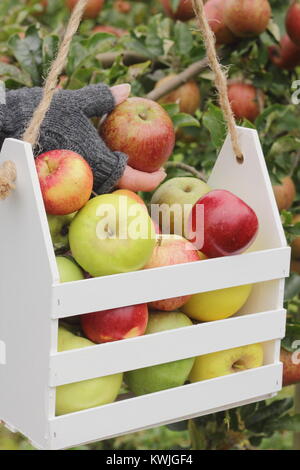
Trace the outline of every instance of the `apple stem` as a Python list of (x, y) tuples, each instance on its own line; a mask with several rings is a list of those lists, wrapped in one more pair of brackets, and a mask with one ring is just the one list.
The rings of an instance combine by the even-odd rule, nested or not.
[(183, 170), (189, 173), (205, 182), (207, 181), (207, 179), (204, 173), (199, 171), (195, 168), (182, 162), (169, 161), (164, 164), (164, 168), (168, 169), (169, 168), (175, 168)]

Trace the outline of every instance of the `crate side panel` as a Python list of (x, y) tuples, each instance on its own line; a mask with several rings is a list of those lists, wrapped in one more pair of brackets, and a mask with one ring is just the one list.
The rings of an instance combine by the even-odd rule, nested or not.
[(4, 142), (0, 161), (11, 160), (16, 164), (17, 170), (16, 189), (7, 200), (0, 202), (0, 218), (1, 222), (0, 239), (0, 300), (1, 304), (0, 325), (0, 339), (6, 347), (6, 363), (0, 365), (0, 418), (10, 426), (22, 432), (38, 444), (45, 444), (48, 430), (48, 377), (50, 346), (51, 304), (51, 285), (57, 279), (56, 267), (53, 252), (51, 260), (51, 243), (49, 234), (46, 229), (46, 217), (41, 196), (31, 148), (29, 144), (10, 139)]
[(241, 255), (219, 258), (134, 272), (55, 285), (54, 289), (53, 318), (61, 318), (69, 316), (142, 303), (169, 298), (251, 283), (256, 283), (268, 280), (285, 278), (289, 273), (290, 248), (286, 247)]
[(50, 370), (50, 382), (53, 387), (64, 384), (112, 374), (196, 356), (259, 342), (263, 343), (275, 339), (283, 337), (285, 332), (285, 310), (268, 312), (211, 322), (120, 341), (98, 345), (78, 350), (67, 351), (55, 354), (51, 357)]
[(258, 217), (260, 226), (258, 235), (254, 243), (251, 248), (252, 251), (270, 248), (275, 248), (286, 245), (286, 241), (268, 172), (258, 135), (256, 130), (238, 127), (239, 142), (244, 156), (244, 161), (241, 165), (237, 162), (232, 148), (230, 137), (228, 135), (219, 155), (208, 183), (212, 188), (229, 190), (241, 198), (254, 209)]
[(81, 443), (99, 440), (170, 422), (176, 420), (181, 420), (192, 415), (209, 414), (222, 407), (233, 407), (246, 400), (251, 400), (266, 394), (274, 393), (279, 390), (282, 372), (282, 364), (276, 364), (231, 375), (151, 394), (114, 403), (97, 408), (55, 418), (50, 421), (51, 435), (51, 447), (55, 449), (71, 447)]

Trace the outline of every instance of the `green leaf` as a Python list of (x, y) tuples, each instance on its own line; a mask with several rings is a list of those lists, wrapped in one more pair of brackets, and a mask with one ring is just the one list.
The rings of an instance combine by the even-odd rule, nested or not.
[(200, 124), (198, 120), (189, 114), (183, 113), (178, 113), (172, 117), (173, 122), (174, 126), (176, 129), (184, 127), (200, 127)]
[(19, 69), (19, 68), (13, 65), (0, 62), (0, 79), (4, 81), (9, 80), (9, 79), (23, 86), (30, 87), (32, 86), (32, 83), (31, 78), (28, 73)]
[(176, 114), (180, 113), (179, 112), (179, 104), (177, 103), (162, 103), (162, 105), (161, 105), (167, 112), (172, 119)]
[(193, 46), (193, 38), (192, 34), (190, 30), (185, 23), (181, 22), (176, 22), (174, 30), (175, 34), (175, 43), (176, 49), (180, 55), (184, 55), (188, 54), (191, 50)]
[(288, 279), (286, 280), (285, 287), (285, 301), (289, 301), (291, 300), (300, 293), (300, 276), (296, 273), (292, 273)]
[(296, 432), (296, 433), (300, 432), (300, 414), (299, 414), (292, 416), (288, 414), (284, 416), (273, 422), (269, 425), (267, 426), (267, 430), (270, 431), (289, 431)]
[(49, 68), (51, 64), (55, 58), (58, 50), (59, 42), (59, 37), (56, 35), (48, 35), (50, 36), (46, 36), (43, 42), (42, 48), (43, 60), (43, 75), (47, 75)]
[(227, 132), (225, 123), (222, 112), (220, 108), (211, 103), (210, 103), (208, 107), (208, 111), (203, 115), (203, 123), (205, 127), (209, 130), (211, 137), (213, 145), (218, 149), (222, 146), (226, 137)]
[(14, 35), (9, 41), (8, 44), (23, 70), (28, 73), (31, 77), (34, 85), (41, 85), (42, 81), (41, 67), (42, 61), (42, 55), (41, 48), (42, 42), (39, 36), (37, 28), (34, 25), (29, 27), (26, 33), (26, 37), (22, 40), (18, 35)]

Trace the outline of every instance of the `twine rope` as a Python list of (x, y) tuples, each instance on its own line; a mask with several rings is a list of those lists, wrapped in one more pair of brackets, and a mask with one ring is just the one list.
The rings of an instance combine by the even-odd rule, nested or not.
[(216, 42), (214, 34), (211, 29), (207, 20), (204, 8), (203, 0), (192, 0), (194, 11), (199, 24), (200, 29), (202, 33), (206, 49), (209, 64), (211, 69), (215, 75), (215, 83), (219, 96), (219, 101), (227, 126), (231, 139), (234, 152), (238, 162), (243, 163), (243, 155), (239, 143), (238, 134), (234, 117), (228, 95), (227, 77), (218, 59), (216, 48)]
[(15, 190), (15, 185), (14, 183), (16, 179), (16, 167), (14, 163), (10, 161), (5, 161), (0, 167), (0, 200), (4, 200), (10, 193), (14, 188)]

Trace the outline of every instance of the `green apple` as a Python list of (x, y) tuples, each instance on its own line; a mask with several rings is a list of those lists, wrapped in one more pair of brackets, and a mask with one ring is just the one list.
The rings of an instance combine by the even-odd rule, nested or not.
[(72, 220), (76, 214), (76, 212), (63, 216), (58, 216), (47, 214), (47, 217), (51, 236), (53, 245), (55, 250), (63, 251), (67, 251), (69, 248), (69, 236), (68, 238), (69, 231), (69, 227)]
[(241, 371), (263, 366), (264, 354), (262, 344), (254, 344), (249, 345), (199, 356), (196, 359), (189, 378), (191, 382), (195, 382), (210, 379), (235, 373)]
[[(64, 385), (57, 387), (56, 392), (56, 415), (61, 415), (99, 406), (113, 402), (116, 398), (120, 390), (122, 383), (122, 378), (123, 374), (115, 374), (107, 376)], [(60, 327), (58, 333), (58, 352), (66, 351), (76, 349), (92, 346), (94, 343), (85, 338), (80, 337), (75, 335), (63, 327)]]
[(84, 279), (84, 275), (82, 270), (81, 269), (74, 261), (71, 257), (59, 256), (57, 256), (56, 259), (58, 269), (61, 283), (75, 281)]
[(163, 231), (163, 221), (168, 219), (168, 214), (170, 211), (170, 233), (184, 236), (188, 234), (184, 232), (184, 227), (187, 227), (187, 221), (190, 214), (189, 205), (192, 206), (203, 196), (208, 193), (211, 189), (205, 182), (197, 178), (191, 177), (177, 177), (169, 180), (162, 184), (155, 192), (152, 197), (151, 204), (156, 204), (161, 205), (160, 221), (160, 225)]
[(156, 240), (153, 222), (144, 207), (128, 196), (116, 194), (105, 194), (92, 199), (81, 209), (71, 223), (69, 235), (70, 245), (74, 258), (80, 266), (94, 277), (135, 271), (144, 267), (150, 258), (154, 249)]
[[(140, 369), (127, 372), (124, 377), (129, 389), (136, 395), (140, 395), (147, 394), (183, 385), (187, 379), (194, 363), (195, 358), (188, 358), (182, 360), (161, 364)], [(192, 325), (191, 321), (187, 316), (180, 312), (156, 312), (150, 314), (147, 328), (145, 334), (151, 334), (173, 329), (180, 328)]]

